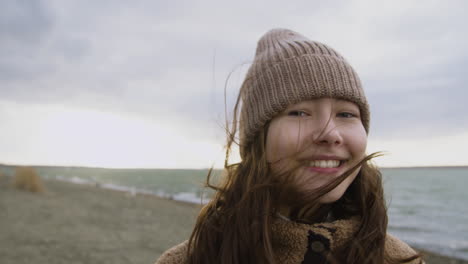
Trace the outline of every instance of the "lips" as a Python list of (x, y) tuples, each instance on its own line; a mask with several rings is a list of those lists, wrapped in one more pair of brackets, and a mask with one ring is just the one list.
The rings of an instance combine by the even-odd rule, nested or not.
[(310, 171), (318, 173), (323, 173), (328, 174), (333, 173), (337, 173), (341, 170), (341, 166), (347, 161), (345, 160), (331, 159), (328, 159), (324, 160), (311, 160), (306, 168)]
[(341, 160), (311, 160), (309, 164), (310, 167), (323, 168), (335, 168), (339, 167), (342, 162)]

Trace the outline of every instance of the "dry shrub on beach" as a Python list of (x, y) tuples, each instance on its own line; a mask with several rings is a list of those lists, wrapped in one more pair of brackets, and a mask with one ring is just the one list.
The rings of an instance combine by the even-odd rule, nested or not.
[(44, 188), (41, 180), (34, 168), (28, 167), (17, 167), (15, 171), (15, 172), (13, 180), (13, 184), (16, 188), (32, 192), (44, 192)]

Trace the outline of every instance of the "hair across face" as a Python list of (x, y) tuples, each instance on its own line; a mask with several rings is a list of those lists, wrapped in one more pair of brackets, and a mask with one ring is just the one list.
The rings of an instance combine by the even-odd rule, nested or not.
[[(289, 170), (293, 173), (292, 177), (300, 191), (311, 191), (318, 190), (343, 174), (361, 161), (365, 156), (367, 141), (366, 131), (361, 121), (359, 107), (352, 102), (331, 98), (323, 98), (305, 101), (288, 106), (284, 111), (270, 121), (266, 142), (266, 158), (274, 175), (285, 175)], [(358, 168), (332, 190), (319, 198), (318, 203), (331, 203), (340, 199), (348, 187), (352, 183), (359, 171)]]

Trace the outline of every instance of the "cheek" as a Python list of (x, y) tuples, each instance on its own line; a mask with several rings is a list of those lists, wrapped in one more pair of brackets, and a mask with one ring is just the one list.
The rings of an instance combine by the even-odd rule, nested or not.
[(275, 162), (286, 158), (292, 155), (297, 151), (299, 145), (300, 137), (299, 139), (300, 134), (298, 130), (295, 126), (289, 126), (283, 122), (274, 122), (274, 121), (270, 124), (267, 136), (266, 145), (266, 157), (268, 162)]
[(352, 155), (360, 158), (364, 158), (366, 150), (367, 146), (367, 135), (363, 127), (361, 128), (357, 128), (348, 135), (350, 135), (347, 141), (351, 152), (354, 154)]

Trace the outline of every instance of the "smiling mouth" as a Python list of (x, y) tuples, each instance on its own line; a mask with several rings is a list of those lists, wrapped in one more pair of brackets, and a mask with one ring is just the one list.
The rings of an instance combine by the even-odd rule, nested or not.
[(337, 168), (341, 166), (345, 161), (346, 160), (313, 160), (309, 162), (309, 167), (320, 168)]

